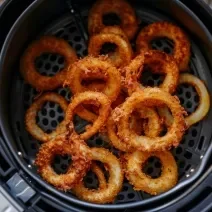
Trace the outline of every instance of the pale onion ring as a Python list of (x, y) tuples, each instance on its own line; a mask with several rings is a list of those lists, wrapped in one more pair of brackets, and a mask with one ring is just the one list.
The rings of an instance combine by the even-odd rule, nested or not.
[[(196, 110), (185, 118), (186, 123), (188, 127), (189, 127), (198, 122), (202, 120), (207, 114), (210, 108), (210, 97), (206, 87), (204, 83), (200, 79), (195, 76), (191, 74), (183, 73), (184, 74), (180, 74), (179, 84), (189, 84), (193, 86), (197, 92), (199, 97), (199, 104)], [(160, 108), (158, 111), (161, 117), (164, 119), (166, 126), (170, 126), (171, 125), (173, 121), (173, 117), (172, 116), (167, 108)]]
[(50, 101), (59, 104), (60, 106), (63, 110), (65, 112), (68, 106), (68, 103), (63, 97), (56, 93), (50, 92), (48, 93), (42, 94), (40, 97), (33, 102), (26, 112), (25, 117), (26, 130), (30, 133), (33, 137), (42, 142), (47, 142), (55, 137), (60, 134), (63, 133), (66, 128), (65, 122), (64, 120), (57, 126), (55, 130), (50, 133), (46, 133), (37, 125), (36, 120), (36, 116), (38, 112), (42, 107), (44, 103)]
[[(119, 114), (118, 120), (115, 120), (117, 124), (118, 128), (118, 134), (121, 139), (128, 144), (129, 144), (134, 148), (144, 151), (163, 151), (169, 149), (173, 146), (178, 146), (184, 134), (186, 127), (184, 116), (185, 112), (181, 106), (179, 100), (176, 96), (172, 96), (168, 93), (158, 88), (144, 88), (144, 89), (134, 93), (124, 102), (120, 109)], [(139, 136), (129, 128), (129, 119), (131, 114), (138, 106), (143, 106), (149, 107), (154, 106), (162, 106), (167, 105), (170, 109), (174, 118), (174, 122), (168, 130), (165, 136), (152, 138), (145, 136)]]
[[(41, 91), (46, 91), (53, 90), (59, 87), (62, 87), (63, 83), (66, 78), (67, 70), (70, 64), (77, 60), (77, 56), (74, 49), (64, 40), (60, 38), (58, 38), (51, 36), (43, 36), (38, 40), (31, 43), (25, 51), (21, 59), (20, 64), (20, 71), (25, 81), (34, 87), (36, 90)], [(50, 53), (59, 54), (65, 57), (65, 67), (53, 76), (52, 77), (48, 76), (44, 76), (39, 73), (36, 71), (35, 62), (36, 58), (42, 55), (44, 53)]]
[(107, 183), (107, 187), (103, 189), (99, 188), (96, 190), (91, 190), (87, 188), (83, 185), (83, 182), (81, 182), (74, 187), (73, 190), (77, 197), (86, 201), (96, 203), (102, 204), (107, 203), (114, 201), (115, 198), (117, 194), (121, 191), (123, 183), (124, 178), (123, 173), (120, 162), (119, 161), (112, 153), (107, 150), (103, 148), (91, 148), (92, 160), (100, 161), (106, 165), (109, 172), (109, 178)]
[(152, 48), (151, 45), (151, 41), (152, 41), (157, 38), (163, 38), (165, 37), (171, 39), (174, 43), (173, 56), (180, 70), (181, 71), (185, 71), (189, 69), (190, 52), (190, 42), (187, 36), (180, 27), (177, 26), (172, 23), (166, 22), (157, 22), (149, 25), (143, 28), (140, 32), (136, 40), (136, 46), (137, 52), (148, 50)]
[[(135, 190), (144, 191), (152, 195), (156, 195), (165, 192), (169, 190), (176, 185), (178, 178), (178, 170), (176, 162), (174, 158), (171, 153), (167, 151), (160, 152), (156, 152), (146, 153), (148, 152), (134, 151), (136, 152), (124, 154), (124, 162), (123, 162), (125, 169), (125, 176), (134, 187)], [(159, 158), (161, 162), (162, 166), (161, 170), (162, 170), (161, 174), (158, 178), (154, 179), (147, 175), (142, 171), (142, 167), (148, 159), (148, 158), (153, 156)]]

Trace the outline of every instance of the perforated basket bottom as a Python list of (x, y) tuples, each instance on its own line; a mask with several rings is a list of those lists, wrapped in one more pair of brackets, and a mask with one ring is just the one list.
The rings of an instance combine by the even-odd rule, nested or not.
[[(18, 147), (27, 163), (32, 165), (32, 169), (36, 169), (33, 164), (35, 156), (39, 148), (39, 143), (26, 132), (24, 122), (24, 115), (26, 110), (31, 104), (37, 93), (30, 85), (25, 84), (19, 73), (14, 77), (14, 81), (11, 95), (12, 103), (11, 105), (12, 109), (12, 125), (17, 143)], [(200, 163), (205, 151), (209, 145), (211, 133), (208, 126), (211, 126), (212, 119), (207, 118), (203, 121), (191, 127), (186, 133), (181, 143), (177, 148), (172, 150), (172, 152), (177, 162), (179, 171), (179, 181), (183, 181), (194, 173)], [(86, 47), (75, 25), (71, 20), (68, 14), (55, 22), (41, 34), (52, 34), (67, 40), (72, 47), (76, 50), (79, 57), (84, 57), (87, 53)], [(54, 130), (58, 123), (63, 121), (64, 113), (58, 105), (51, 102), (47, 102), (37, 116), (38, 125), (47, 132)], [(64, 66), (64, 58), (58, 55), (50, 54), (44, 54), (36, 60), (36, 66), (39, 72), (45, 75), (52, 76)], [(205, 61), (200, 51), (192, 40), (192, 54), (190, 64), (190, 73), (194, 74), (200, 77), (198, 71), (201, 71), (201, 77), (206, 83), (210, 81), (209, 71)], [(177, 94), (183, 106), (190, 114), (198, 105), (198, 96), (195, 90), (191, 86), (183, 85), (178, 88)], [(131, 185), (125, 180), (122, 190), (117, 197), (115, 203), (130, 202), (145, 199), (151, 197), (147, 193), (134, 191)], [(161, 20), (167, 20), (167, 17), (162, 16), (152, 11), (140, 9), (136, 12), (142, 21), (141, 28), (147, 24)], [(53, 166), (58, 173), (64, 173), (67, 168), (71, 158), (67, 156), (62, 157), (56, 156)], [(160, 162), (155, 158), (151, 158), (145, 168), (146, 173), (154, 177), (158, 176), (160, 172)], [(163, 50), (168, 53), (172, 53), (172, 42), (165, 40), (157, 40), (151, 45), (156, 49)], [(94, 174), (89, 172), (85, 178), (86, 187), (93, 188), (97, 187), (98, 182)], [(96, 135), (88, 141), (89, 146), (103, 146), (108, 148), (107, 143), (98, 135)], [(156, 85), (160, 82), (161, 78), (156, 75), (146, 75), (142, 80), (151, 85)], [(69, 101), (71, 94), (68, 89), (61, 88), (55, 90)], [(75, 125), (78, 131), (87, 123), (76, 116)], [(87, 10), (82, 13), (86, 22), (87, 20)], [(73, 196), (70, 192), (66, 194)]]

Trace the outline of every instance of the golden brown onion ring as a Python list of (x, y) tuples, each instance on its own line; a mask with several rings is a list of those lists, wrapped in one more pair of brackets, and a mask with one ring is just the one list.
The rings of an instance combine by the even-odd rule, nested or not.
[(107, 183), (107, 187), (103, 189), (104, 188), (99, 188), (96, 190), (86, 188), (83, 184), (83, 182), (81, 182), (74, 187), (73, 190), (77, 197), (86, 201), (101, 204), (112, 202), (120, 191), (121, 191), (123, 183), (124, 178), (123, 173), (120, 162), (119, 161), (112, 153), (107, 150), (103, 148), (91, 148), (92, 160), (100, 161), (101, 162), (105, 164), (109, 173), (109, 178)]
[[(70, 64), (77, 60), (77, 56), (74, 50), (65, 40), (51, 36), (43, 36), (38, 40), (31, 43), (25, 51), (21, 59), (20, 64), (20, 72), (22, 73), (24, 80), (35, 88), (36, 90), (41, 91), (46, 91), (53, 90), (57, 88), (62, 86), (66, 78), (67, 70)], [(59, 54), (65, 57), (65, 67), (53, 76), (52, 77), (48, 76), (44, 76), (37, 72), (35, 65), (35, 61), (37, 57), (41, 56), (44, 53), (48, 53)]]
[(112, 34), (110, 33), (115, 34), (121, 36), (123, 39), (128, 40), (128, 38), (122, 29), (118, 26), (106, 26), (106, 27), (102, 29), (104, 30), (101, 30), (100, 34)]
[(159, 64), (160, 64), (160, 73), (164, 73), (166, 75), (164, 80), (162, 84), (161, 83), (160, 88), (167, 92), (171, 93), (175, 92), (177, 85), (179, 77), (179, 70), (173, 57), (164, 53), (160, 51), (154, 50), (150, 50), (145, 52), (141, 52), (136, 58), (134, 58), (128, 66), (124, 68), (126, 73), (125, 84), (128, 90), (129, 95), (133, 93), (134, 91), (138, 90), (142, 87), (143, 87), (139, 81), (140, 78), (144, 69), (144, 65)]
[(99, 33), (101, 34), (98, 34), (91, 36), (89, 41), (88, 50), (89, 55), (91, 55), (97, 57), (100, 55), (101, 55), (101, 50), (104, 44), (110, 43), (116, 45), (116, 48), (114, 52), (109, 52), (108, 55), (108, 61), (109, 61), (115, 66), (118, 68), (128, 65), (132, 58), (133, 57), (133, 53), (132, 48), (128, 40), (127, 40), (123, 38), (119, 35), (112, 33), (107, 33), (109, 34), (103, 33)]
[(85, 132), (79, 135), (81, 139), (86, 140), (87, 140), (92, 136), (97, 133), (100, 129), (105, 124), (110, 111), (110, 107), (111, 103), (107, 96), (99, 92), (87, 91), (82, 93), (76, 94), (73, 98), (66, 111), (65, 120), (67, 128), (67, 136), (71, 136), (76, 134), (75, 130), (74, 129), (73, 119), (77, 108), (79, 108), (80, 104), (87, 103), (95, 105), (99, 107), (99, 114), (97, 118), (93, 123), (91, 127), (90, 125)]
[(185, 71), (189, 69), (188, 64), (189, 64), (190, 56), (190, 42), (187, 36), (183, 30), (177, 26), (172, 23), (166, 22), (157, 22), (149, 25), (142, 29), (139, 34), (136, 40), (136, 46), (137, 52), (144, 51), (151, 49), (151, 41), (158, 38), (167, 38), (173, 41), (174, 43), (173, 56), (178, 66), (180, 71)]
[(56, 93), (51, 92), (42, 95), (32, 103), (32, 104), (28, 109), (26, 112), (25, 117), (26, 130), (30, 133), (33, 137), (42, 142), (47, 142), (55, 137), (60, 134), (63, 133), (66, 128), (64, 119), (60, 124), (59, 124), (55, 130), (50, 133), (46, 133), (37, 125), (36, 121), (36, 117), (39, 110), (41, 109), (45, 102), (49, 102), (48, 101), (56, 103), (60, 105), (60, 106), (63, 110), (65, 112), (68, 106), (68, 103), (63, 97)]
[(107, 185), (107, 183), (103, 170), (94, 162), (92, 162), (91, 169), (92, 172), (97, 176), (99, 184), (99, 189), (106, 189)]
[(89, 34), (91, 35), (100, 33), (101, 30), (106, 27), (103, 22), (103, 16), (111, 13), (115, 13), (121, 20), (121, 22), (120, 26), (130, 40), (133, 39), (138, 28), (138, 21), (137, 21), (134, 9), (130, 6), (128, 2), (124, 0), (106, 0), (108, 1), (102, 0), (98, 0), (92, 7), (89, 13), (88, 22), (88, 26)]
[[(90, 167), (91, 161), (91, 155), (90, 150), (84, 142), (84, 141), (75, 138), (72, 140), (66, 141), (64, 137), (59, 136), (54, 139), (42, 145), (36, 157), (35, 163), (38, 169), (39, 174), (40, 173), (44, 180), (53, 185), (58, 189), (66, 191), (72, 188), (73, 186), (81, 181)], [(66, 155), (64, 154), (72, 155), (72, 163), (68, 169), (67, 173), (63, 174), (57, 174), (51, 166), (55, 155)]]
[[(185, 112), (181, 106), (179, 100), (176, 96), (172, 96), (168, 93), (158, 88), (146, 88), (132, 94), (123, 104), (117, 113), (118, 115), (113, 117), (118, 127), (118, 134), (121, 139), (128, 144), (137, 149), (143, 151), (163, 151), (169, 149), (173, 146), (178, 146), (184, 134), (186, 127), (184, 116)], [(167, 105), (170, 109), (174, 118), (173, 124), (171, 126), (165, 136), (152, 138), (145, 136), (139, 136), (129, 128), (129, 120), (132, 113), (138, 106), (149, 107), (156, 106), (160, 107), (166, 105)]]
[[(193, 86), (197, 92), (199, 97), (199, 104), (196, 110), (188, 116), (184, 118), (188, 127), (202, 120), (207, 114), (210, 108), (210, 97), (208, 93), (207, 89), (203, 82), (198, 78), (193, 75), (185, 73), (180, 75), (179, 84), (189, 84)], [(159, 111), (160, 116), (164, 119), (166, 125), (169, 126), (173, 123), (173, 118), (168, 109), (166, 108), (160, 108)]]
[[(178, 172), (177, 165), (174, 158), (171, 153), (167, 151), (147, 153), (147, 152), (136, 151), (132, 153), (127, 153), (124, 157), (125, 176), (134, 187), (135, 190), (139, 190), (144, 191), (152, 195), (156, 195), (164, 192), (169, 190), (176, 185), (178, 178)], [(153, 156), (159, 158), (161, 162), (162, 166), (161, 170), (162, 170), (161, 174), (158, 178), (154, 179), (147, 175), (142, 171), (142, 167), (143, 167), (148, 158), (153, 157)]]
[(95, 74), (98, 76), (98, 80), (100, 76), (107, 76), (107, 80), (106, 80), (104, 89), (102, 91), (104, 94), (108, 96), (111, 101), (114, 101), (117, 97), (120, 91), (121, 87), (121, 77), (119, 71), (113, 66), (108, 62), (103, 60), (103, 57), (96, 58), (89, 56), (86, 57), (74, 63), (70, 68), (67, 75), (67, 79), (65, 83), (65, 84), (69, 86), (71, 90), (74, 94), (83, 92), (87, 90), (87, 88), (82, 85), (81, 82), (86, 73), (87, 77), (87, 81), (89, 79), (89, 75), (91, 75), (93, 80), (93, 78)]
[[(147, 119), (148, 121), (143, 130), (144, 130), (146, 136), (150, 137), (154, 137), (159, 136), (160, 133), (162, 129), (161, 126), (161, 122), (159, 117), (157, 113), (154, 109), (146, 107), (140, 107), (136, 109), (137, 114), (138, 112), (139, 118)], [(107, 130), (108, 136), (112, 144), (115, 148), (125, 152), (129, 152), (133, 150), (134, 149), (129, 142), (126, 142), (117, 135), (117, 127), (116, 123), (113, 119), (114, 115), (116, 117), (118, 116), (116, 114), (112, 114), (108, 119), (107, 124)], [(134, 131), (135, 135), (136, 134), (140, 131), (141, 127), (141, 125), (139, 129), (135, 128), (135, 124), (139, 124), (140, 123), (135, 123), (133, 122), (136, 117), (134, 117), (134, 114), (132, 114), (130, 124), (130, 130)], [(113, 113), (116, 113), (118, 108), (116, 108)]]

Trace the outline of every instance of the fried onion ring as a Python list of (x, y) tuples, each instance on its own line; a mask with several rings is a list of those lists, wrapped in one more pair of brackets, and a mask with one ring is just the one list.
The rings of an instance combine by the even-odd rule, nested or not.
[(99, 189), (106, 189), (107, 185), (106, 178), (105, 178), (103, 170), (94, 162), (92, 162), (91, 169), (92, 172), (97, 176), (99, 184)]
[[(43, 36), (38, 40), (29, 45), (22, 57), (20, 63), (20, 71), (22, 74), (26, 82), (33, 86), (36, 90), (41, 91), (46, 91), (53, 90), (63, 85), (64, 81), (66, 78), (67, 70), (70, 64), (77, 60), (77, 56), (74, 50), (65, 40), (51, 36)], [(65, 67), (53, 76), (52, 77), (48, 76), (44, 76), (39, 73), (36, 71), (35, 62), (36, 58), (42, 55), (44, 53), (48, 53), (59, 54), (65, 57)]]
[(124, 38), (117, 34), (111, 33), (105, 34), (107, 33), (102, 33), (98, 34), (91, 36), (89, 41), (88, 50), (89, 55), (95, 56), (96, 57), (100, 55), (101, 54), (101, 50), (104, 44), (110, 43), (116, 45), (116, 48), (114, 52), (109, 52), (108, 55), (108, 59), (112, 64), (118, 68), (126, 66), (131, 61), (133, 54), (132, 48), (128, 40), (124, 39)]
[[(160, 64), (160, 68), (159, 72), (162, 73), (166, 74), (165, 78), (163, 82), (160, 86), (160, 88), (172, 94), (176, 89), (178, 83), (179, 75), (179, 70), (172, 56), (166, 54), (160, 51), (156, 50), (150, 50), (145, 52), (141, 52), (137, 57), (132, 60), (130, 64), (126, 67), (124, 69), (126, 73), (125, 86), (127, 87), (129, 95), (133, 93), (134, 91), (138, 90), (142, 87), (143, 87), (139, 81), (140, 78), (144, 69), (144, 65), (155, 64)], [(158, 73), (158, 70), (154, 70), (157, 71)]]
[[(90, 150), (84, 142), (84, 141), (75, 138), (72, 140), (66, 141), (63, 136), (59, 136), (54, 139), (42, 145), (36, 157), (35, 163), (38, 168), (38, 171), (44, 179), (49, 183), (53, 185), (58, 189), (66, 191), (72, 188), (73, 186), (81, 181), (90, 167), (91, 161), (91, 155)], [(67, 173), (63, 174), (58, 174), (52, 169), (51, 165), (54, 159), (54, 156), (58, 154), (63, 155), (68, 154), (72, 156), (72, 163), (68, 169)]]
[(152, 48), (151, 45), (151, 41), (158, 38), (167, 38), (171, 39), (174, 43), (173, 56), (178, 66), (180, 71), (185, 71), (189, 69), (188, 64), (189, 64), (190, 56), (190, 42), (187, 36), (183, 31), (182, 29), (172, 23), (166, 22), (157, 22), (149, 25), (142, 29), (139, 34), (136, 40), (136, 46), (137, 52), (148, 50)]
[[(176, 162), (174, 158), (171, 153), (167, 151), (147, 153), (147, 152), (136, 151), (132, 153), (127, 153), (124, 157), (125, 176), (134, 187), (135, 190), (141, 190), (146, 192), (152, 195), (156, 195), (164, 192), (169, 190), (176, 185), (178, 178), (178, 170)], [(141, 167), (144, 166), (145, 162), (152, 156), (154, 156), (160, 159), (162, 166), (162, 172), (160, 176), (158, 178), (154, 179), (147, 175), (143, 172)]]
[(63, 97), (56, 93), (50, 92), (49, 92), (42, 95), (32, 103), (32, 104), (28, 109), (26, 112), (25, 117), (26, 130), (30, 133), (33, 137), (42, 142), (47, 142), (55, 137), (60, 134), (63, 133), (66, 128), (64, 119), (58, 126), (57, 126), (55, 130), (50, 133), (46, 133), (37, 125), (36, 120), (36, 116), (39, 110), (41, 109), (45, 102), (49, 101), (54, 102), (60, 105), (60, 106), (63, 110), (65, 112), (68, 106), (68, 103)]
[[(112, 118), (115, 120), (118, 127), (118, 134), (121, 139), (128, 144), (130, 144), (132, 147), (142, 151), (163, 151), (171, 148), (171, 146), (178, 146), (183, 136), (186, 129), (186, 125), (184, 117), (185, 111), (181, 106), (179, 100), (176, 96), (172, 96), (168, 93), (158, 88), (146, 88), (132, 94), (123, 104), (119, 110), (117, 115)], [(138, 135), (129, 128), (129, 122), (130, 116), (134, 110), (139, 106), (144, 106), (142, 107), (162, 106), (167, 105), (170, 109), (174, 118), (174, 122), (168, 130), (165, 136), (151, 138), (146, 136)]]
[(100, 161), (106, 165), (109, 172), (109, 177), (107, 185), (107, 187), (103, 189), (99, 188), (96, 190), (86, 188), (83, 184), (83, 182), (81, 182), (74, 187), (73, 190), (77, 197), (86, 201), (96, 203), (102, 204), (107, 203), (114, 201), (115, 198), (117, 194), (121, 191), (123, 183), (124, 177), (120, 162), (119, 161), (112, 153), (107, 150), (103, 148), (91, 148), (92, 160)]
[(121, 36), (123, 39), (128, 40), (128, 38), (122, 29), (118, 26), (106, 26), (106, 27), (102, 29), (104, 30), (101, 30), (100, 34), (112, 34), (110, 33), (115, 34)]
[[(203, 82), (198, 78), (193, 75), (185, 73), (183, 74), (181, 74), (179, 80), (179, 84), (189, 84), (193, 86), (197, 92), (200, 100), (199, 99), (199, 104), (196, 110), (188, 116), (184, 118), (188, 127), (202, 120), (207, 114), (210, 108), (210, 97), (208, 93), (207, 89)], [(159, 111), (160, 116), (164, 119), (166, 125), (169, 126), (173, 123), (173, 118), (168, 109), (166, 108), (160, 108)]]
[(120, 91), (121, 87), (121, 77), (119, 72), (116, 68), (106, 61), (103, 60), (103, 57), (96, 58), (89, 56), (86, 57), (72, 64), (68, 72), (67, 79), (65, 82), (65, 85), (68, 85), (74, 94), (86, 91), (87, 90), (89, 90), (81, 84), (81, 80), (82, 81), (84, 76), (87, 75), (87, 80), (89, 77), (89, 75), (91, 75), (93, 80), (95, 73), (98, 77), (103, 76), (107, 76), (107, 80), (106, 80), (104, 89), (102, 91), (104, 94), (108, 96), (111, 101), (114, 101), (117, 97)]
[(90, 35), (96, 34), (100, 33), (101, 30), (106, 27), (103, 22), (103, 17), (108, 14), (115, 13), (121, 20), (120, 26), (130, 40), (133, 39), (138, 28), (138, 21), (137, 21), (134, 9), (130, 6), (128, 2), (124, 0), (106, 0), (108, 1), (102, 0), (98, 0), (92, 7), (89, 13), (88, 22), (88, 30)]
[(87, 127), (87, 130), (83, 133), (79, 135), (81, 139), (86, 140), (87, 140), (92, 136), (97, 133), (100, 129), (105, 123), (109, 114), (110, 110), (111, 103), (107, 96), (99, 92), (87, 91), (82, 93), (76, 94), (73, 98), (66, 111), (65, 119), (67, 130), (67, 136), (71, 136), (77, 134), (74, 129), (73, 119), (77, 108), (79, 108), (80, 105), (84, 103), (89, 103), (95, 105), (99, 107), (99, 114), (97, 118), (94, 122), (92, 126)]
[[(137, 114), (138, 112), (139, 118), (147, 119), (147, 123), (143, 129), (146, 136), (150, 137), (154, 137), (159, 136), (160, 133), (162, 129), (161, 126), (161, 122), (159, 117), (157, 113), (154, 109), (146, 107), (141, 107), (136, 110)], [(114, 116), (117, 117), (117, 114), (112, 114), (109, 118), (107, 122), (107, 130), (108, 136), (113, 146), (118, 149), (125, 152), (128, 152), (133, 150), (132, 146), (128, 143), (124, 142), (122, 139), (121, 140), (117, 134), (117, 127), (116, 123), (113, 119)], [(131, 119), (132, 119), (130, 123), (131, 124), (130, 129), (134, 131), (136, 134), (140, 131), (141, 127), (137, 128), (138, 126), (135, 127), (135, 124), (138, 124), (137, 122), (135, 123), (133, 122), (134, 118), (136, 119), (137, 117), (134, 117), (134, 114), (132, 114)], [(116, 111), (115, 109), (113, 113), (115, 113), (117, 112), (117, 108)]]

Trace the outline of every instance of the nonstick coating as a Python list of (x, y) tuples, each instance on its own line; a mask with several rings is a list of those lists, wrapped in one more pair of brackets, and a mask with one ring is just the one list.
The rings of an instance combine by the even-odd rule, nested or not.
[[(193, 126), (188, 130), (181, 143), (177, 148), (172, 150), (178, 165), (179, 171), (179, 183), (175, 188), (168, 192), (157, 197), (153, 197), (143, 192), (138, 192), (133, 190), (132, 186), (125, 182), (122, 190), (113, 204), (103, 206), (99, 206), (81, 201), (79, 201), (70, 193), (63, 193), (56, 190), (48, 185), (55, 194), (61, 194), (65, 199), (89, 206), (113, 208), (123, 208), (135, 206), (140, 204), (144, 205), (148, 203), (173, 192), (184, 185), (192, 181), (201, 170), (207, 158), (205, 154), (206, 150), (209, 149), (212, 131), (210, 129), (212, 122), (210, 110), (208, 117), (201, 122)], [(9, 105), (10, 105), (10, 118), (7, 120), (11, 126), (9, 133), (13, 135), (13, 141), (8, 142), (13, 154), (17, 157), (21, 152), (22, 165), (33, 167), (29, 171), (40, 183), (45, 184), (36, 173), (36, 167), (33, 166), (34, 159), (39, 147), (39, 143), (26, 132), (24, 122), (24, 117), (25, 111), (33, 101), (34, 97), (37, 95), (36, 91), (24, 82), (17, 68), (12, 73)], [(65, 39), (74, 47), (77, 52), (79, 57), (83, 57), (87, 54), (86, 45), (81, 36), (78, 29), (69, 13), (67, 13), (52, 21), (48, 21), (46, 25), (33, 34), (33, 39), (45, 34), (52, 34)], [(209, 91), (212, 91), (212, 86), (209, 82), (211, 81), (211, 75), (209, 67), (200, 49), (196, 38), (191, 33), (187, 31), (191, 37), (192, 49), (192, 54), (190, 64), (190, 73), (194, 74), (204, 81)], [(63, 118), (63, 112), (56, 104), (47, 103), (39, 113), (37, 119), (39, 125), (46, 131), (52, 131)], [(36, 60), (36, 65), (40, 73), (47, 75), (54, 75), (63, 65), (64, 61), (62, 57), (58, 55), (52, 55), (44, 54)], [(142, 5), (136, 5), (136, 11), (138, 16), (141, 20), (140, 28), (152, 22), (163, 20), (176, 21), (160, 12), (151, 9)], [(190, 86), (180, 86), (177, 93), (183, 106), (190, 113), (198, 106), (198, 97), (194, 89)], [(160, 163), (155, 159), (151, 159), (146, 168), (146, 172), (154, 177), (158, 176), (160, 171)], [(56, 171), (63, 173), (66, 169), (70, 160), (70, 157), (57, 157), (54, 164)], [(169, 40), (161, 40), (153, 43), (153, 47), (171, 53), (173, 45)], [(108, 147), (106, 142), (99, 136), (97, 135), (88, 141), (90, 146), (104, 146)], [(93, 188), (97, 186), (97, 180), (93, 174), (89, 173), (85, 180), (87, 186)], [(147, 83), (157, 85), (161, 79), (159, 77), (148, 75), (144, 78)], [(61, 88), (56, 91), (68, 99), (70, 98), (71, 94), (67, 89)], [(74, 121), (79, 131), (86, 123), (78, 118)], [(83, 19), (87, 22), (88, 7), (81, 9)], [(19, 58), (25, 46), (21, 46), (18, 57)], [(5, 126), (1, 120), (3, 129), (5, 129)], [(18, 61), (14, 61), (14, 64), (18, 64)], [(177, 22), (181, 27), (181, 22)], [(4, 134), (8, 134), (3, 130)], [(6, 45), (4, 51), (6, 52)]]

